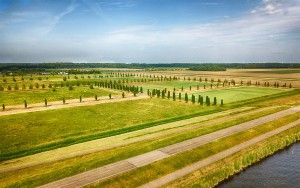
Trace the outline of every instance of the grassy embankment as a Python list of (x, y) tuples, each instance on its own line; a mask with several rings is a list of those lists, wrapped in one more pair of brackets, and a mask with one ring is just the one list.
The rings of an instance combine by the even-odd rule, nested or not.
[(217, 162), (213, 164), (207, 166), (189, 175), (175, 181), (163, 187), (199, 187), (204, 188), (213, 187), (229, 178), (233, 175), (243, 170), (249, 166), (262, 160), (267, 157), (272, 155), (276, 152), (285, 148), (295, 143), (300, 141), (300, 131), (299, 126), (267, 139), (250, 147), (239, 152), (231, 156)]
[[(275, 112), (283, 108), (272, 108), (262, 112), (257, 112), (253, 111), (250, 115), (249, 112), (240, 114), (231, 114), (232, 117), (224, 120), (225, 117), (218, 121), (208, 121), (198, 124), (202, 126), (195, 126), (189, 130), (175, 134), (160, 134), (160, 136), (130, 144), (124, 146), (101, 151), (86, 155), (51, 163), (36, 166), (2, 174), (0, 178), (4, 185), (10, 185), (15, 186), (20, 185), (25, 186), (35, 186), (69, 176), (87, 170), (124, 159), (172, 144), (177, 143), (192, 138), (206, 134), (247, 121)], [(16, 177), (19, 179), (18, 184), (14, 181)], [(167, 132), (167, 130), (161, 130), (162, 133)]]
[[(235, 134), (212, 142), (189, 151), (178, 154), (162, 160), (126, 173), (117, 177), (99, 183), (90, 187), (122, 187), (123, 184), (129, 187), (136, 187), (175, 171), (203, 159), (227, 149), (233, 146), (255, 137), (282, 126), (299, 119), (300, 117), (300, 113), (296, 113), (272, 122)], [(298, 126), (290, 129), (294, 131), (290, 134), (298, 135), (298, 140), (300, 135), (300, 127)], [(221, 165), (215, 168), (220, 170)]]

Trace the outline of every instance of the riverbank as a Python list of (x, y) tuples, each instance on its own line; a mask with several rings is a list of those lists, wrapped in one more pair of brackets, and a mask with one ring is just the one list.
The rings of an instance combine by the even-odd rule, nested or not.
[(296, 142), (282, 150), (277, 152), (271, 156), (268, 157), (258, 162), (230, 178), (217, 186), (217, 188), (234, 188), (245, 187), (250, 188), (265, 187), (280, 188), (284, 187), (293, 188), (298, 188), (300, 184), (300, 162), (299, 164), (300, 156), (300, 142)]
[(221, 160), (217, 162), (180, 179), (179, 179), (172, 183), (167, 185), (166, 187), (214, 187), (226, 180), (235, 174), (239, 173), (246, 168), (258, 162), (267, 157), (272, 155), (276, 152), (285, 148), (295, 143), (300, 141), (300, 126), (297, 126), (286, 131), (282, 133), (272, 137), (252, 146), (237, 153), (225, 159)]

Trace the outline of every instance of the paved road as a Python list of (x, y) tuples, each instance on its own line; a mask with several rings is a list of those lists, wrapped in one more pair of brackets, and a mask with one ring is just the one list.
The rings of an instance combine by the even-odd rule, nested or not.
[(208, 165), (225, 158), (244, 149), (261, 141), (271, 137), (282, 132), (298, 125), (300, 125), (300, 119), (298, 120), (276, 129), (259, 136), (235, 146), (216, 154), (197, 162), (192, 164), (192, 165), (186, 167), (164, 176), (160, 178), (150, 182), (140, 187), (141, 188), (153, 188), (160, 187), (177, 179), (187, 175), (194, 172), (203, 167)]
[(142, 99), (149, 98), (147, 95), (143, 94), (135, 97), (133, 96), (128, 96), (124, 98), (120, 96), (113, 96), (112, 100), (107, 97), (99, 97), (97, 101), (96, 102), (94, 98), (84, 98), (82, 102), (79, 102), (79, 99), (74, 99), (66, 100), (66, 104), (62, 104), (62, 101), (58, 101), (48, 102), (48, 106), (46, 108), (44, 104), (45, 103), (41, 103), (29, 104), (28, 108), (24, 108), (24, 105), (8, 106), (5, 111), (0, 111), (0, 116), (1, 116), (24, 113), (42, 111), (57, 109), (67, 108), (83, 106), (89, 106), (106, 103), (111, 103), (124, 101), (133, 100), (137, 100)]
[(111, 164), (107, 165), (82, 173), (59, 180), (45, 185), (41, 186), (42, 188), (71, 187), (82, 187), (98, 181), (104, 180), (109, 178), (149, 164), (176, 154), (195, 148), (208, 143), (213, 140), (222, 138), (239, 132), (244, 131), (262, 124), (273, 121), (285, 116), (293, 114), (300, 111), (300, 106), (298, 106), (269, 115), (247, 122), (231, 127), (208, 134), (207, 135), (201, 136), (175, 144), (156, 150), (124, 160)]

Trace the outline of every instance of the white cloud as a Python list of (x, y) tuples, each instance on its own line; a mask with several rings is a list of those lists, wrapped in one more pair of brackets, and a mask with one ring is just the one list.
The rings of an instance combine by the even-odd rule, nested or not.
[[(17, 53), (19, 59), (34, 59), (34, 61), (45, 61), (49, 60), (58, 61), (92, 61), (107, 60), (137, 62), (186, 62), (209, 61), (217, 62), (264, 61), (300, 61), (300, 55), (297, 51), (300, 47), (300, 0), (287, 1), (273, 0), (263, 0), (262, 4), (243, 16), (238, 18), (227, 18), (222, 21), (206, 24), (198, 24), (187, 26), (178, 25), (164, 28), (160, 26), (150, 25), (139, 25), (129, 26), (99, 35), (95, 36), (84, 36), (74, 38), (70, 37), (66, 38), (58, 38), (54, 41), (43, 39), (30, 45), (30, 48), (25, 40), (24, 45), (18, 41), (11, 40), (0, 52), (0, 57), (11, 52), (8, 51), (13, 51)], [(36, 33), (47, 33), (52, 30), (61, 18), (74, 11), (75, 4), (54, 17), (51, 17), (52, 22), (48, 23), (45, 28), (41, 27), (41, 31), (36, 31)], [(31, 54), (30, 58), (27, 54)]]

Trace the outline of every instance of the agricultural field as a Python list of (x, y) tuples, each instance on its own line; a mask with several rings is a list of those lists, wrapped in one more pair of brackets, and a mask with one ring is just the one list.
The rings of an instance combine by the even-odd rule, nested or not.
[[(195, 186), (212, 187), (227, 178), (224, 174), (232, 175), (276, 151), (299, 140), (300, 98), (299, 69), (267, 70), (260, 69), (219, 71), (193, 71), (182, 68), (131, 69), (127, 68), (83, 68), (81, 69), (51, 69), (40, 72), (29, 73), (23, 72), (3, 72), (0, 76), (0, 102), (1, 106), (0, 117), (1, 126), (0, 159), (0, 187), (63, 187), (85, 186), (94, 187), (136, 187), (140, 186), (191, 187)], [(212, 159), (226, 153), (217, 162)], [(268, 148), (275, 145), (272, 151)], [(199, 162), (202, 166), (196, 168)]]

